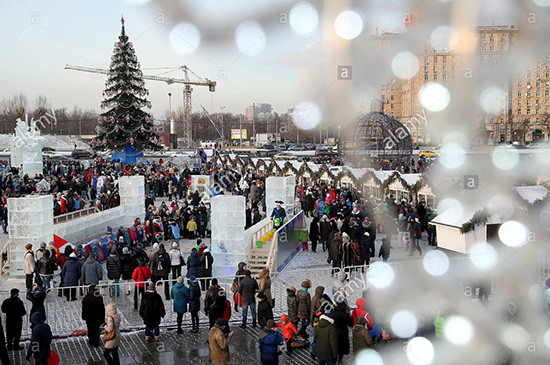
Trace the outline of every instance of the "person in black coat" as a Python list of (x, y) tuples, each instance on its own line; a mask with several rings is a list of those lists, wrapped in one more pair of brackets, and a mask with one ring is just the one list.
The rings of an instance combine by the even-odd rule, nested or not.
[(26, 314), (26, 310), (22, 301), (19, 297), (19, 289), (15, 288), (10, 291), (11, 297), (3, 301), (1, 308), (2, 312), (6, 314), (6, 326), (7, 348), (9, 351), (14, 350), (20, 350), (24, 348), (20, 346), (20, 340), (22, 329), (23, 318)]
[(387, 261), (390, 255), (391, 247), (391, 246), (387, 237), (382, 239), (382, 244), (378, 255), (379, 259), (381, 257), (385, 263)]
[(226, 294), (223, 288), (218, 285), (218, 280), (215, 278), (212, 279), (212, 284), (208, 290), (205, 295), (204, 306), (204, 310), (205, 314), (209, 317), (209, 323), (211, 329), (218, 318), (223, 318), (223, 315), (226, 308), (227, 302)]
[(201, 290), (197, 281), (193, 275), (188, 282), (189, 288), (188, 309), (191, 314), (192, 324), (192, 328), (191, 333), (198, 333), (199, 327), (199, 320), (198, 313), (200, 310), (200, 306)]
[(323, 252), (325, 252), (328, 247), (329, 237), (331, 230), (331, 225), (328, 216), (324, 215), (323, 216), (320, 221), (319, 225), (320, 231), (320, 237), (322, 244), (323, 248)]
[(82, 301), (82, 319), (86, 322), (89, 341), (88, 342), (90, 346), (97, 347), (100, 345), (99, 338), (100, 340), (100, 325), (104, 323), (105, 315), (105, 309), (102, 297), (98, 289), (97, 291), (95, 284), (88, 287), (88, 292)]
[(28, 289), (26, 298), (32, 303), (30, 314), (31, 318), (34, 313), (39, 312), (41, 313), (44, 320), (46, 319), (46, 314), (44, 304), (46, 297), (46, 291), (35, 283), (33, 289)]
[(196, 248), (192, 248), (190, 255), (187, 260), (187, 272), (186, 277), (189, 278), (192, 276), (198, 277), (200, 274), (199, 265), (200, 267), (200, 259), (197, 252)]
[[(107, 277), (109, 280), (113, 280), (115, 283), (119, 283), (122, 274), (122, 270), (121, 261), (119, 256), (115, 247), (112, 247), (106, 261)], [(120, 292), (120, 285), (116, 285), (110, 288), (111, 296), (119, 296)]]
[(350, 354), (349, 328), (353, 327), (354, 324), (352, 319), (348, 312), (346, 302), (342, 301), (338, 302), (333, 310), (334, 325), (336, 332), (337, 342), (337, 346), (338, 362), (341, 363), (344, 356)]
[[(209, 249), (205, 249), (200, 259), (199, 268), (199, 278), (210, 278), (212, 275), (212, 267), (214, 260), (213, 256), (211, 254)], [(201, 288), (204, 292), (210, 285), (210, 279), (201, 279)]]
[(273, 316), (272, 307), (264, 293), (260, 293), (257, 295), (258, 301), (258, 310), (257, 308), (258, 323), (262, 329), (266, 326), (268, 320), (273, 320)]
[(147, 292), (143, 294), (139, 311), (139, 315), (143, 320), (146, 327), (145, 332), (145, 341), (150, 343), (150, 337), (152, 332), (154, 333), (155, 339), (158, 343), (159, 339), (160, 330), (159, 328), (161, 320), (166, 314), (164, 304), (160, 295), (155, 291), (155, 284), (150, 283)]
[(43, 365), (47, 364), (47, 361), (50, 356), (51, 350), (50, 346), (53, 337), (50, 326), (46, 324), (42, 313), (36, 311), (31, 317), (31, 325), (32, 331), (30, 343), (34, 345), (28, 347), (26, 358), (29, 362), (33, 356), (36, 364)]
[(367, 216), (364, 221), (363, 225), (365, 229), (365, 232), (369, 233), (368, 248), (370, 258), (371, 257), (375, 257), (375, 250), (376, 230), (376, 226)]
[(320, 232), (319, 231), (319, 219), (317, 215), (315, 215), (310, 225), (309, 234), (309, 240), (311, 241), (312, 245), (312, 251), (316, 253), (316, 249), (319, 237)]

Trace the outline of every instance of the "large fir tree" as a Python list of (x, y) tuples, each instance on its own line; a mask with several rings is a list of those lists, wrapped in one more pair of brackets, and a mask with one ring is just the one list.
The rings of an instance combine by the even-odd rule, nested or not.
[(111, 59), (110, 70), (106, 84), (106, 88), (103, 94), (104, 98), (100, 108), (108, 110), (101, 114), (97, 131), (98, 135), (92, 142), (94, 150), (122, 150), (127, 144), (138, 150), (151, 149), (155, 150), (160, 149), (159, 137), (154, 131), (153, 123), (151, 115), (142, 109), (146, 107), (151, 109), (151, 104), (145, 97), (149, 94), (144, 86), (143, 75), (132, 44), (125, 33), (124, 18), (121, 19), (122, 26), (119, 41), (115, 43), (114, 51)]

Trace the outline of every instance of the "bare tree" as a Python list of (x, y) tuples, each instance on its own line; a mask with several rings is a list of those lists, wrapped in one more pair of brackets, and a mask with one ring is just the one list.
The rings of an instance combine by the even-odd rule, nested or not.
[(28, 110), (28, 102), (27, 98), (24, 94), (20, 93), (15, 95), (11, 98), (3, 101), (0, 105), (1, 110), (0, 121), (1, 121), (0, 132), (5, 133), (13, 133), (15, 127), (16, 121), (19, 118), (24, 119), (25, 114)]
[(45, 95), (40, 94), (36, 98), (34, 102), (34, 109), (31, 115), (34, 120), (38, 120), (39, 119), (46, 114), (51, 107)]

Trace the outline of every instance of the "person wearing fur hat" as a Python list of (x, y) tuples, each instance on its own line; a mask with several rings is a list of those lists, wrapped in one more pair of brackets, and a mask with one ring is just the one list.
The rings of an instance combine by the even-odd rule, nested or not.
[(309, 337), (306, 331), (309, 324), (310, 324), (311, 308), (311, 296), (308, 292), (308, 290), (311, 286), (311, 282), (308, 280), (302, 281), (301, 288), (297, 293), (298, 313), (298, 317), (301, 323), (300, 334), (302, 337), (307, 338)]
[(334, 319), (331, 318), (329, 314), (325, 313), (320, 316), (318, 324), (314, 328), (314, 342), (316, 345), (316, 356), (318, 360), (318, 364), (335, 364), (338, 352), (336, 330), (334, 326)]

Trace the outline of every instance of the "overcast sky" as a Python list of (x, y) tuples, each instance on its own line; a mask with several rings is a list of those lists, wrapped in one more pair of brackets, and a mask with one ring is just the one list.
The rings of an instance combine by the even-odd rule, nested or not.
[[(254, 102), (267, 102), (272, 104), (276, 112), (284, 113), (290, 107), (308, 99), (317, 86), (311, 83), (311, 69), (307, 75), (309, 63), (325, 56), (317, 44), (327, 37), (320, 25), (306, 35), (298, 34), (284, 18), (297, 1), (289, 0), (191, 0), (184, 2), (177, 0), (95, 0), (91, 1), (57, 0), (0, 0), (0, 53), (2, 61), (0, 89), (0, 98), (8, 98), (21, 91), (31, 99), (40, 94), (46, 95), (54, 107), (79, 107), (99, 111), (105, 77), (63, 69), (66, 64), (103, 68), (108, 68), (115, 41), (120, 33), (120, 18), (123, 13), (126, 20), (126, 31), (134, 45), (142, 68), (186, 65), (198, 75), (218, 82), (216, 93), (209, 93), (205, 87), (195, 87), (193, 95), (193, 110), (200, 110), (200, 104), (216, 113), (224, 105), (226, 112), (241, 113)], [(413, 6), (414, 1), (396, 0), (390, 2), (371, 0), (369, 5), (384, 6), (373, 11), (365, 11), (365, 34), (373, 34), (376, 30), (400, 31), (403, 10)], [(146, 81), (153, 114), (158, 117), (168, 108), (168, 92), (173, 94), (173, 110), (182, 106), (180, 85), (167, 85), (161, 82)], [(254, 29), (245, 28), (244, 36), (245, 49), (239, 49), (235, 35), (240, 24), (251, 19), (256, 20), (265, 34), (264, 38), (248, 47), (247, 38)], [(200, 42), (191, 34), (187, 44), (181, 44), (181, 37), (170, 37), (171, 30), (182, 21), (194, 25), (200, 36)], [(196, 50), (190, 53), (180, 53), (176, 48), (188, 52), (194, 41), (198, 41)], [(145, 74), (161, 74), (164, 70), (144, 70)], [(181, 77), (183, 73), (175, 71), (165, 76)], [(505, 20), (505, 14), (493, 15), (500, 21)], [(323, 15), (319, 10), (319, 25)], [(319, 8), (320, 1), (313, 3)]]

